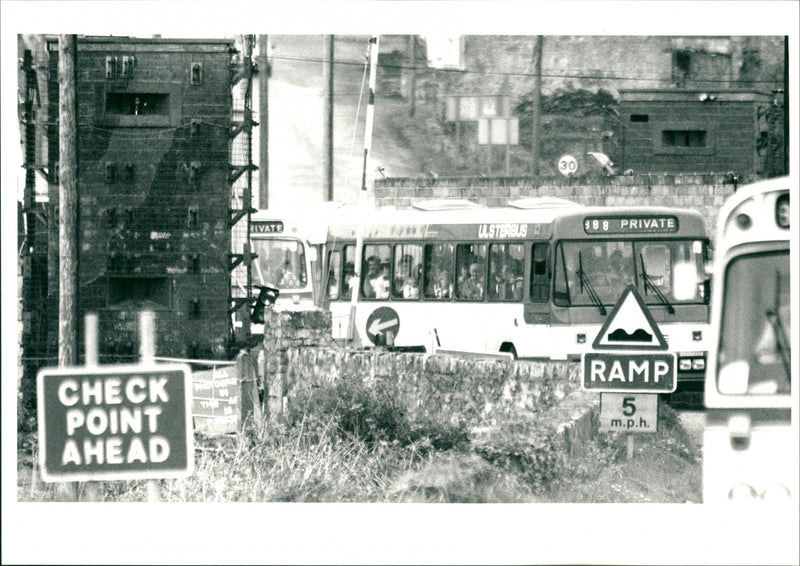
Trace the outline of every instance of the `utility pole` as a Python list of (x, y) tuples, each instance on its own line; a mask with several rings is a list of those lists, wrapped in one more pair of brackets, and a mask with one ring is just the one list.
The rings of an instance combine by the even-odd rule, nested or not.
[(77, 295), (78, 253), (77, 237), (78, 233), (78, 206), (77, 183), (78, 171), (77, 138), (76, 70), (77, 56), (77, 35), (59, 35), (59, 46), (58, 82), (60, 86), (59, 97), (59, 198), (58, 206), (59, 214), (59, 348), (58, 359), (60, 367), (74, 366), (77, 362)]
[(407, 53), (409, 53), (410, 62), (409, 101), (409, 117), (412, 118), (415, 116), (416, 106), (416, 71), (417, 49), (417, 39), (415, 35), (409, 35), (407, 41)]
[(259, 132), (260, 136), (259, 155), (259, 208), (264, 209), (269, 208), (269, 126), (268, 113), (269, 109), (268, 96), (268, 83), (271, 72), (270, 63), (268, 55), (268, 35), (258, 35), (259, 62)]
[(783, 142), (784, 158), (784, 175), (789, 175), (789, 156), (790, 126), (789, 89), (789, 41), (788, 36), (784, 36), (784, 87), (783, 108), (784, 144)]
[(334, 35), (326, 35), (325, 40), (324, 72), (325, 98), (324, 111), (325, 115), (324, 144), (323, 142), (324, 151), (324, 181), (327, 201), (333, 201), (334, 192), (333, 169), (333, 153), (334, 145), (333, 141), (334, 137), (333, 127), (334, 77)]
[(532, 174), (534, 177), (539, 175), (540, 146), (540, 123), (541, 101), (541, 79), (542, 51), (543, 37), (539, 34), (535, 39), (533, 54), (534, 72), (534, 79), (532, 108), (532, 152), (531, 156), (532, 162)]

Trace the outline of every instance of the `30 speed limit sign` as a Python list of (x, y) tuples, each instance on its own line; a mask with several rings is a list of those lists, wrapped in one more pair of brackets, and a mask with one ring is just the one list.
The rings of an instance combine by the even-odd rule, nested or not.
[(571, 155), (563, 155), (558, 162), (558, 169), (560, 173), (566, 177), (568, 177), (577, 173), (578, 165), (576, 158)]

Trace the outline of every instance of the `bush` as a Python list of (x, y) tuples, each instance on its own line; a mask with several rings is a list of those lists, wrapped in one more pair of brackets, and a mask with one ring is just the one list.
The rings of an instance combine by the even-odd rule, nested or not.
[(473, 450), (496, 467), (517, 477), (531, 488), (534, 493), (540, 494), (549, 490), (554, 480), (562, 474), (566, 464), (564, 453), (560, 448), (560, 441), (556, 432), (533, 421), (521, 421), (499, 429), (492, 428), (484, 437), (473, 440)]
[(306, 432), (319, 437), (319, 431), (332, 426), (341, 439), (356, 438), (368, 444), (384, 442), (403, 445), (421, 444), (437, 450), (448, 450), (468, 441), (465, 423), (452, 423), (448, 420), (427, 416), (413, 418), (408, 415), (395, 384), (379, 382), (373, 387), (366, 386), (360, 379), (338, 381), (332, 385), (313, 390), (296, 398), (290, 405), (288, 419), (291, 426), (301, 422), (312, 429)]
[(387, 500), (394, 502), (436, 503), (500, 503), (535, 502), (529, 486), (521, 484), (516, 476), (503, 472), (475, 454), (447, 452), (434, 454), (419, 469), (407, 472), (398, 478), (388, 491)]

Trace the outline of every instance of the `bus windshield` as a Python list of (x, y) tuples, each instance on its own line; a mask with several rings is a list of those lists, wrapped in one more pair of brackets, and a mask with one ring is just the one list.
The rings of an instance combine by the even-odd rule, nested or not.
[(253, 282), (257, 285), (263, 285), (285, 290), (304, 289), (307, 283), (307, 277), (304, 245), (300, 241), (288, 238), (284, 239), (272, 238), (268, 239), (252, 239), (253, 253), (257, 255), (253, 263)]
[(718, 357), (718, 391), (723, 394), (790, 394), (790, 361), (791, 357), (790, 336), (790, 277), (789, 250), (774, 252), (744, 255), (735, 259), (728, 265), (725, 275)]
[(554, 270), (555, 278), (554, 301), (557, 306), (601, 306), (615, 304), (628, 284), (637, 285), (646, 303), (650, 305), (662, 305), (672, 310), (674, 304), (697, 303), (705, 302), (703, 286), (699, 280), (688, 297), (685, 293), (676, 296), (674, 288), (675, 279), (680, 270), (675, 268), (684, 265), (692, 266), (691, 273), (702, 274), (705, 257), (705, 242), (698, 240), (618, 240), (584, 241), (561, 241), (556, 248)]

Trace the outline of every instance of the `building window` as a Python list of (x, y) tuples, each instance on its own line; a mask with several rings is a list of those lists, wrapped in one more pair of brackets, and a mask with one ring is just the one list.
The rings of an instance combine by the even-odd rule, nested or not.
[(706, 147), (706, 131), (702, 130), (662, 130), (662, 145), (668, 147)]
[(634, 123), (645, 123), (649, 122), (649, 115), (645, 114), (632, 114), (630, 117), (630, 121)]
[(108, 92), (106, 96), (106, 114), (129, 115), (164, 115), (169, 114), (170, 107), (169, 102), (169, 94), (163, 93), (138, 93), (116, 92)]
[(144, 305), (148, 305), (158, 308), (172, 308), (172, 288), (170, 279), (163, 277), (108, 277), (108, 292), (107, 303), (108, 307), (129, 308), (140, 307)]

